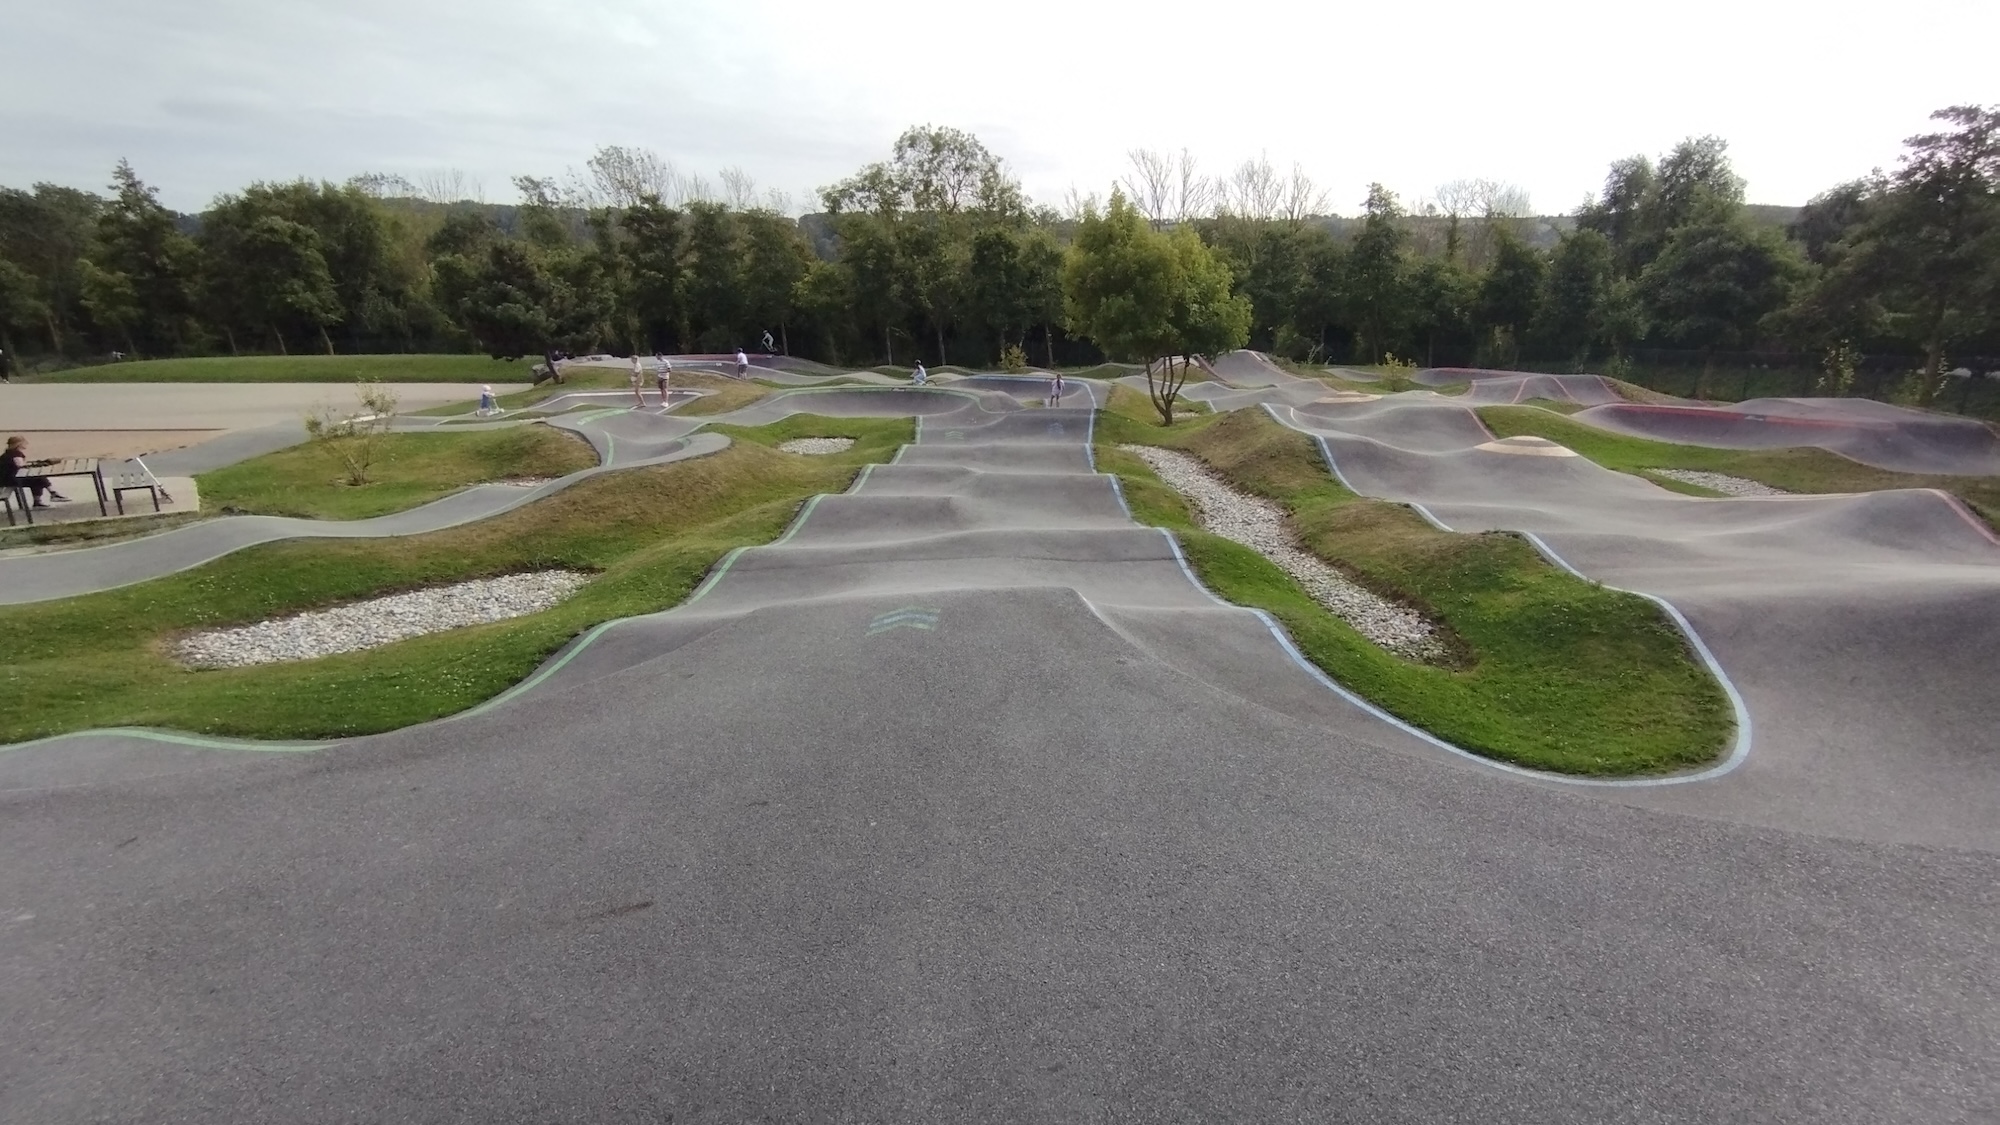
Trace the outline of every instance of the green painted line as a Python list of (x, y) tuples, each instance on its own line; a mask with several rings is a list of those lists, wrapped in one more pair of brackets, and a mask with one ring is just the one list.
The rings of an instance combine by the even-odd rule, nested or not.
[(237, 740), (213, 738), (140, 728), (118, 727), (64, 733), (0, 747), (0, 752), (11, 752), (77, 738), (117, 736), (201, 749), (229, 750), (259, 753), (296, 753), (313, 751), (339, 743), (339, 739), (312, 743), (261, 743), (250, 740)]
[(777, 546), (782, 545), (791, 539), (821, 501), (825, 498), (826, 494), (817, 494), (809, 500), (792, 523), (781, 537), (774, 541), (768, 546)]
[(552, 662), (544, 666), (527, 678), (492, 698), (465, 711), (436, 720), (444, 722), (473, 717), (510, 700), (540, 684), (559, 671), (612, 627), (635, 618), (627, 617), (603, 622), (588, 631)]

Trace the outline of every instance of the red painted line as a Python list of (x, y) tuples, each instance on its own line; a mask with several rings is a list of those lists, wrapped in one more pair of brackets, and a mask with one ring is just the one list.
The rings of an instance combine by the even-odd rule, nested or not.
[(1758, 423), (1809, 428), (1840, 430), (1875, 430), (1892, 432), (1900, 428), (1899, 423), (1805, 419), (1779, 415), (1753, 415), (1719, 408), (1682, 407), (1642, 404), (1606, 404), (1612, 413), (1635, 413), (1660, 414), (1726, 421), (1730, 423)]
[(2000, 546), (2000, 539), (1989, 526), (1974, 513), (1970, 511), (1960, 499), (1949, 493), (1939, 489), (1924, 489), (1943, 500), (1952, 511), (1990, 542)]

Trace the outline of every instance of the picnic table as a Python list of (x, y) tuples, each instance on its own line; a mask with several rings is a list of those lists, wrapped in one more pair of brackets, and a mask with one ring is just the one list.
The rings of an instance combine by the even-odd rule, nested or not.
[[(92, 482), (101, 515), (109, 516), (109, 497), (105, 486), (100, 458), (68, 458), (27, 461), (21, 469), (21, 476), (39, 476), (54, 479), (60, 477), (88, 477)], [(23, 491), (17, 485), (16, 491)]]

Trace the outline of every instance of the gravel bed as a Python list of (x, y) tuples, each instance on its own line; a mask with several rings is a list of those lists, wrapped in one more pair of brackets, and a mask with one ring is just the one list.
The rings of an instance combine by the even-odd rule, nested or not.
[(313, 658), (381, 646), (416, 636), (522, 616), (552, 607), (589, 581), (587, 574), (556, 570), (503, 576), (411, 592), (255, 624), (191, 634), (174, 645), (174, 655), (187, 666), (198, 668), (236, 667)]
[(1756, 481), (1724, 474), (1703, 471), (1668, 469), (1648, 469), (1648, 473), (1707, 488), (1734, 497), (1794, 495), (1791, 492), (1766, 485)]
[(849, 449), (855, 444), (854, 439), (830, 437), (792, 439), (776, 446), (780, 451), (797, 454), (810, 455), (823, 455), (843, 452)]
[(1296, 545), (1285, 528), (1283, 510), (1273, 502), (1237, 491), (1191, 455), (1143, 445), (1119, 445), (1144, 460), (1162, 480), (1187, 497), (1195, 507), (1198, 521), (1205, 530), (1258, 551), (1292, 577), (1320, 604), (1385, 650), (1410, 659), (1432, 662), (1448, 655), (1432, 624), (1420, 614), (1357, 585), (1325, 561)]

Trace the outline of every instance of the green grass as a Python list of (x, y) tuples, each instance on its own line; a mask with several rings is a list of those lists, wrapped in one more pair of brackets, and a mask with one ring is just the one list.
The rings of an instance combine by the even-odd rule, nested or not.
[[(1731, 709), (1720, 686), (1694, 657), (1683, 635), (1654, 603), (1565, 574), (1542, 559), (1522, 538), (1504, 533), (1457, 534), (1438, 531), (1404, 506), (1357, 497), (1331, 478), (1309, 439), (1252, 410), (1193, 418), (1167, 429), (1145, 419), (1143, 399), (1118, 397), (1098, 424), (1099, 466), (1118, 475), (1137, 519), (1174, 530), (1203, 581), (1228, 601), (1265, 610), (1282, 623), (1304, 654), (1333, 678), (1397, 716), (1465, 749), (1521, 765), (1578, 775), (1640, 775), (1686, 769), (1714, 761), (1734, 730)], [(1282, 571), (1252, 550), (1198, 530), (1180, 495), (1157, 479), (1138, 458), (1114, 449), (1120, 442), (1159, 445), (1195, 454), (1240, 489), (1281, 502), (1300, 541), (1365, 586), (1422, 611), (1445, 626), (1456, 657), (1437, 667), (1400, 659), (1375, 646), (1313, 601)]]
[(360, 519), (406, 510), (479, 482), (524, 477), (558, 477), (599, 463), (590, 445), (573, 435), (544, 425), (482, 431), (383, 434), (370, 471), (370, 484), (347, 485), (338, 461), (313, 441), (200, 475), (197, 484), (205, 511), (266, 514), (342, 520)]
[(1732, 450), (1667, 443), (1612, 433), (1529, 406), (1478, 407), (1479, 416), (1498, 437), (1529, 435), (1553, 440), (1609, 469), (1640, 475), (1663, 487), (1695, 495), (1716, 496), (1712, 491), (1646, 473), (1648, 469), (1663, 468), (1708, 471), (1746, 478), (1791, 492), (1820, 494), (1862, 492), (1909, 488), (1933, 488), (1955, 494), (1989, 523), (2000, 528), (2000, 478), (1897, 473), (1865, 465), (1814, 447), (1762, 450)]
[(117, 520), (89, 519), (75, 522), (26, 525), (0, 529), (0, 550), (40, 545), (86, 546), (103, 544), (166, 530), (202, 518), (197, 512), (148, 514)]
[[(1396, 393), (1413, 390), (1436, 390), (1445, 393), (1455, 393), (1452, 385), (1442, 388), (1425, 386), (1407, 378), (1407, 369), (1362, 365), (1342, 365), (1334, 367), (1312, 366), (1281, 357), (1274, 357), (1274, 361), (1283, 369), (1296, 376), (1318, 380), (1338, 389), (1376, 394)], [(1359, 372), (1377, 375), (1379, 379), (1372, 381), (1352, 379), (1341, 376), (1343, 371)]]
[[(125, 725), (171, 728), (205, 734), (267, 738), (341, 737), (394, 729), (465, 710), (514, 685), (570, 639), (602, 621), (666, 609), (682, 601), (729, 549), (775, 539), (809, 495), (845, 489), (863, 464), (884, 461), (914, 435), (910, 419), (791, 419), (785, 425), (858, 442), (846, 453), (816, 457), (789, 456), (747, 439), (713, 456), (594, 477), (546, 500), (473, 524), (421, 536), (367, 541), (293, 541), (249, 549), (186, 572), (129, 587), (54, 602), (0, 608), (0, 628), (10, 640), (0, 664), (0, 743), (71, 731)], [(182, 631), (252, 622), (397, 591), (555, 566), (598, 573), (577, 596), (541, 614), (412, 639), (365, 652), (245, 669), (186, 671), (166, 656), (166, 645)]]
[(306, 382), (351, 383), (358, 379), (413, 383), (464, 383), (529, 382), (531, 360), (499, 361), (480, 355), (429, 355), (307, 355), (182, 358), (123, 362), (69, 369), (24, 380), (39, 383), (175, 382)]

